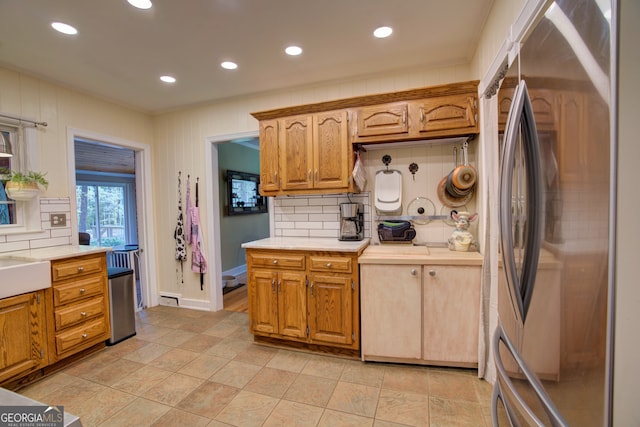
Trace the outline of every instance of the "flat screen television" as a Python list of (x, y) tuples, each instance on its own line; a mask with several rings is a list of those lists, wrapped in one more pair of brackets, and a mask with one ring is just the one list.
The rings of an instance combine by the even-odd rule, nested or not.
[(267, 212), (267, 202), (266, 197), (259, 195), (260, 176), (256, 174), (231, 170), (227, 170), (226, 174), (227, 190), (227, 215), (258, 214)]

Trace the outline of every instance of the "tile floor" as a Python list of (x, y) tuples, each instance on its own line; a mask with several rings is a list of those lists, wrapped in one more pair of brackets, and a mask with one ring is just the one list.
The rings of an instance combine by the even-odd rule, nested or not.
[(79, 416), (85, 427), (154, 426), (354, 426), (490, 426), (490, 384), (477, 378), (475, 370), (436, 368), (405, 365), (370, 363), (253, 345), (246, 313), (223, 311), (214, 313), (159, 306), (137, 313), (137, 335), (80, 361), (49, 377), (22, 389), (19, 393), (47, 404), (64, 405), (65, 410)]

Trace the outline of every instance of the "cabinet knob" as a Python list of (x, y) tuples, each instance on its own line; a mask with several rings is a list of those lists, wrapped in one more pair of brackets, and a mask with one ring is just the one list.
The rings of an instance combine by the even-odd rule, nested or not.
[(332, 264), (330, 262), (326, 264), (327, 269), (328, 268), (331, 268)]
[(82, 288), (78, 291), (82, 294), (83, 294), (87, 291), (83, 288)]
[(82, 335), (83, 340), (84, 338), (85, 340), (88, 336), (88, 334), (84, 333)]
[(274, 259), (272, 263), (275, 265), (278, 264), (278, 260), (276, 259)]
[(410, 272), (412, 276), (416, 276), (417, 274), (417, 270), (415, 269), (411, 269), (411, 272)]
[(433, 277), (434, 276), (436, 276), (436, 271), (434, 270), (430, 270), (429, 273), (429, 275)]
[(84, 271), (84, 267), (82, 266), (81, 266), (77, 268), (77, 271), (81, 273), (82, 272)]
[(84, 317), (87, 316), (87, 313), (83, 311), (84, 312), (79, 313), (82, 314), (80, 315)]

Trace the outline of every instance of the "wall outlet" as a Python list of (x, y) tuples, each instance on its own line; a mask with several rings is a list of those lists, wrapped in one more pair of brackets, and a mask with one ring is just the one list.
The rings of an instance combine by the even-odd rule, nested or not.
[(64, 213), (50, 213), (50, 223), (51, 227), (65, 227), (67, 224), (66, 214)]

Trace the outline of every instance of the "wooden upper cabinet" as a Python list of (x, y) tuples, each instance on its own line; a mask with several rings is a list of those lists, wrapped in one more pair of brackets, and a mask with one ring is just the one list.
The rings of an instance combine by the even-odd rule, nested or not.
[(293, 190), (308, 189), (312, 188), (312, 183), (313, 151), (312, 142), (313, 132), (311, 116), (296, 116), (294, 117), (282, 119), (280, 125), (279, 139), (280, 145), (280, 156), (281, 160), (280, 167), (283, 190)]
[(260, 130), (259, 134), (260, 146), (260, 193), (277, 191), (280, 189), (279, 178), (279, 156), (278, 133), (278, 121), (274, 119), (272, 120), (265, 120), (260, 122)]
[(418, 119), (419, 132), (424, 133), (432, 132), (471, 133), (477, 133), (477, 98), (475, 94), (460, 94), (428, 99), (417, 101)]
[(349, 189), (349, 170), (350, 148), (348, 136), (348, 115), (346, 111), (335, 111), (313, 115), (313, 148), (314, 168), (313, 187), (319, 189)]
[(386, 135), (403, 136), (407, 136), (409, 131), (408, 114), (408, 102), (379, 105), (355, 109), (354, 113), (356, 117), (355, 141), (366, 141), (368, 137), (378, 137)]

